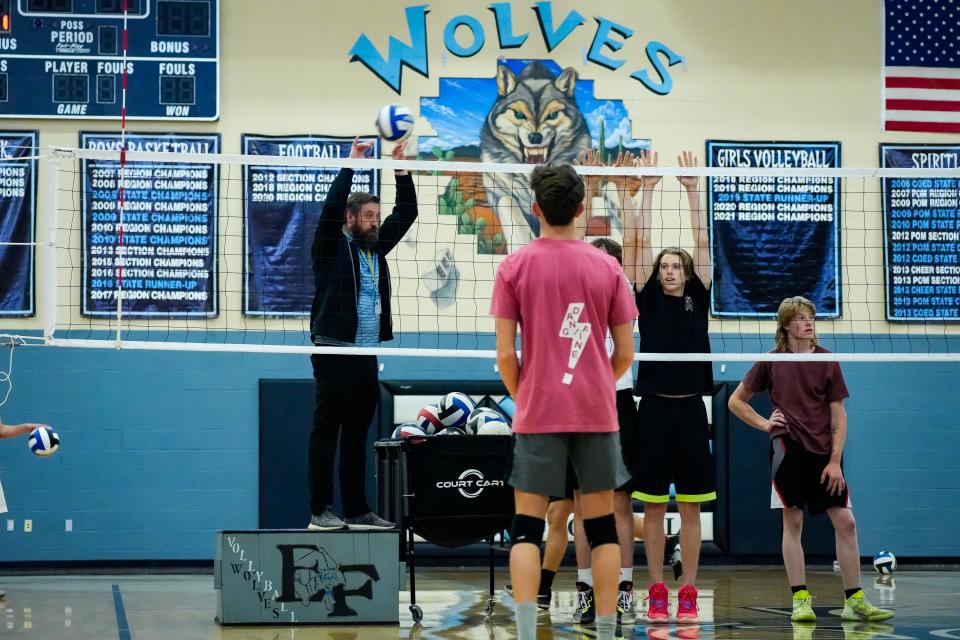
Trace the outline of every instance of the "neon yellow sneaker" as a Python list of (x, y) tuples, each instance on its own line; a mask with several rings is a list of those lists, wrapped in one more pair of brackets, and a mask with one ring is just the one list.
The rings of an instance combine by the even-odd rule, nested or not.
[(894, 612), (890, 610), (882, 609), (876, 607), (869, 602), (864, 596), (862, 589), (845, 600), (844, 608), (841, 616), (842, 620), (849, 621), (857, 621), (880, 622), (894, 617)]
[(801, 590), (793, 595), (793, 609), (791, 617), (791, 622), (816, 622), (816, 615), (812, 607), (813, 598), (808, 590)]

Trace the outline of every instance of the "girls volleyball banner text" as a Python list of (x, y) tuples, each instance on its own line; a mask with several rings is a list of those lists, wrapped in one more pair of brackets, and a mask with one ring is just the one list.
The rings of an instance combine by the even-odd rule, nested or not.
[[(714, 273), (712, 292), (712, 313), (716, 316), (749, 317), (774, 317), (780, 302), (786, 297), (801, 295), (816, 303), (818, 316), (837, 317), (841, 316), (840, 241), (840, 180), (832, 177), (782, 177), (766, 176), (732, 177), (725, 176), (708, 179), (708, 213), (711, 230)], [(707, 141), (707, 162), (709, 167), (744, 168), (831, 168), (840, 166), (840, 143), (816, 143)]]

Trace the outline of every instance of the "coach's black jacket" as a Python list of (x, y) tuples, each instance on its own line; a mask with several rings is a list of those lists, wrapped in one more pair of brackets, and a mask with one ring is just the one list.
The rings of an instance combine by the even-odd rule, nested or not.
[[(343, 232), (346, 204), (351, 188), (354, 170), (343, 167), (330, 187), (315, 235), (312, 248), (313, 268), (316, 284), (316, 290), (311, 311), (311, 332), (314, 342), (332, 341), (352, 344), (356, 338), (358, 323), (357, 311), (360, 287), (360, 252)], [(379, 229), (379, 240), (376, 250), (379, 267), (378, 288), (381, 302), (380, 341), (393, 339), (391, 311), (390, 273), (385, 257), (399, 242), (416, 220), (418, 214), (415, 190), (412, 175), (396, 175), (396, 203), (391, 214), (382, 223)]]

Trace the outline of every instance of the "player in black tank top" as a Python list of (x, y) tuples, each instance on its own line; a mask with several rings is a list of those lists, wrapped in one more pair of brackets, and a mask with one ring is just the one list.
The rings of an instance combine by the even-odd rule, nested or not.
[[(635, 390), (641, 399), (638, 416), (639, 439), (633, 472), (636, 489), (633, 495), (645, 503), (645, 548), (651, 580), (647, 615), (650, 622), (668, 622), (668, 592), (663, 580), (663, 522), (669, 501), (671, 482), (676, 488), (676, 501), (681, 520), (680, 538), (683, 568), (677, 613), (678, 622), (695, 622), (697, 615), (695, 580), (699, 562), (700, 538), (700, 503), (716, 498), (709, 429), (702, 397), (714, 388), (711, 362), (640, 362)], [(700, 205), (698, 177), (688, 176), (677, 177), (687, 194), (696, 251), (695, 258), (681, 248), (666, 248), (654, 260), (651, 244), (651, 207), (659, 176), (644, 176), (642, 204), (639, 219), (627, 217), (624, 230), (625, 270), (635, 285), (641, 353), (710, 353), (708, 332), (709, 290), (712, 269), (705, 216)], [(692, 153), (685, 152), (677, 159), (683, 168), (698, 164)], [(649, 152), (641, 158), (641, 166), (657, 166), (657, 154)], [(633, 264), (627, 264), (628, 255), (633, 257)]]

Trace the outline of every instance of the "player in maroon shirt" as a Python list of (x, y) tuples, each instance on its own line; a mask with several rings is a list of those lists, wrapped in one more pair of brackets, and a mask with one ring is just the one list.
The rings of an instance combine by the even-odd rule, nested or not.
[[(782, 550), (787, 574), (793, 593), (793, 622), (813, 622), (816, 618), (805, 577), (805, 562), (801, 539), (804, 504), (813, 516), (826, 512), (833, 524), (836, 535), (836, 550), (845, 589), (844, 620), (877, 622), (893, 618), (893, 612), (875, 607), (866, 600), (860, 585), (860, 557), (856, 527), (842, 465), (842, 455), (847, 433), (847, 420), (843, 400), (849, 396), (838, 361), (777, 361), (756, 363), (729, 399), (729, 409), (748, 425), (770, 434), (772, 471), (771, 508), (782, 510), (783, 526)], [(818, 345), (815, 327), (815, 306), (807, 299), (798, 296), (783, 300), (778, 311), (775, 353), (830, 353)], [(748, 404), (753, 394), (769, 391), (774, 409), (768, 419), (760, 415)]]

